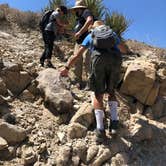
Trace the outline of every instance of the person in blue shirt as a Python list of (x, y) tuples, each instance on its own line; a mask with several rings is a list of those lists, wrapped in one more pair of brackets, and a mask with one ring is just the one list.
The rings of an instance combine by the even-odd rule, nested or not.
[[(101, 50), (96, 49), (93, 45), (92, 34), (91, 32), (83, 41), (80, 48), (75, 54), (75, 55), (68, 60), (67, 64), (63, 70), (61, 71), (61, 75), (64, 76), (68, 76), (68, 72), (72, 65), (76, 63), (77, 59), (81, 56), (86, 49), (89, 48), (91, 53), (91, 66), (90, 83), (90, 88), (94, 93), (93, 101), (92, 101), (94, 109), (96, 121), (96, 134), (97, 138), (101, 139), (105, 138), (104, 119), (103, 95), (108, 92), (108, 103), (110, 110), (110, 125), (109, 127), (111, 134), (116, 134), (117, 129), (118, 125), (118, 117), (117, 110), (118, 104), (114, 91), (116, 87), (119, 80), (122, 59), (121, 52), (125, 53), (127, 50), (115, 33), (114, 32), (115, 39), (116, 37), (116, 42), (113, 48), (109, 49)], [(94, 30), (93, 29), (102, 26), (107, 26), (101, 21), (95, 21), (92, 27), (92, 32)]]

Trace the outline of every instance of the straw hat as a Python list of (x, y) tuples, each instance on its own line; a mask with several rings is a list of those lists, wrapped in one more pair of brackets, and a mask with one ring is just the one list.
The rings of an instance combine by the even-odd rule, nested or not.
[(75, 6), (70, 9), (71, 10), (82, 8), (87, 8), (85, 5), (84, 1), (82, 0), (76, 0)]
[(91, 25), (88, 27), (88, 31), (92, 31), (91, 30), (96, 28), (97, 27), (101, 26), (105, 26), (104, 22), (100, 20), (96, 21), (95, 21), (93, 25)]

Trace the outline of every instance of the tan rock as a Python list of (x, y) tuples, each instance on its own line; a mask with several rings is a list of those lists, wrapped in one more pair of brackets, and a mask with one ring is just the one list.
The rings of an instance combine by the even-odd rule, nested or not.
[(22, 141), (27, 137), (25, 129), (18, 127), (14, 125), (9, 124), (5, 122), (1, 122), (3, 123), (0, 123), (0, 136), (4, 138), (8, 143), (12, 143), (13, 144), (18, 143)]
[(129, 161), (129, 155), (128, 157), (127, 153), (123, 152), (125, 153), (120, 153), (116, 154), (116, 156), (112, 158), (111, 166), (120, 166), (124, 165), (125, 166), (126, 165), (127, 166), (127, 165)]
[(124, 77), (124, 81), (121, 88), (121, 92), (125, 94), (133, 96), (138, 99), (141, 103), (149, 105), (151, 105), (155, 102), (158, 90), (155, 85), (156, 76), (156, 72), (155, 65), (149, 62), (148, 62), (141, 60), (135, 60), (134, 62), (130, 64), (126, 72)]
[(7, 90), (6, 85), (2, 79), (1, 77), (0, 79), (0, 95), (4, 95), (7, 94)]
[(153, 105), (155, 102), (159, 92), (159, 84), (155, 82), (151, 90), (150, 91), (150, 92), (146, 100), (146, 105)]
[(137, 116), (133, 116), (131, 120), (132, 124), (130, 124), (130, 128), (129, 129), (132, 140), (136, 142), (140, 142), (144, 140), (151, 140), (153, 137), (153, 131), (151, 125), (149, 125), (148, 120), (145, 118), (139, 118), (138, 116), (142, 117), (144, 116), (138, 115)]
[(2, 77), (6, 85), (7, 89), (9, 89), (12, 93), (17, 95), (24, 90), (31, 81), (31, 77), (30, 76), (27, 72), (23, 71), (17, 72), (19, 71), (10, 71), (6, 70), (8, 71), (3, 71), (3, 75)]
[(99, 154), (101, 155), (97, 156), (96, 160), (91, 164), (94, 166), (100, 166), (109, 159), (111, 159), (111, 154), (112, 156), (110, 149), (106, 148), (103, 148), (99, 150)]
[(99, 148), (98, 146), (94, 145), (93, 145), (90, 147), (89, 148), (87, 152), (87, 163), (88, 163), (95, 158), (98, 152)]
[(166, 96), (166, 69), (164, 68), (162, 69), (160, 69), (157, 73), (159, 77), (160, 81), (160, 87), (159, 92), (159, 96)]
[(144, 110), (144, 105), (142, 103), (138, 102), (136, 104), (136, 113), (138, 114), (142, 114)]
[(155, 103), (155, 104), (151, 106), (151, 107), (153, 114), (154, 118), (157, 119), (163, 117), (161, 116), (166, 116), (166, 97), (158, 97), (158, 98)]
[(82, 140), (80, 140), (75, 143), (77, 144), (73, 146), (73, 153), (77, 155), (78, 157), (79, 155), (79, 158), (84, 162), (82, 163), (86, 163), (87, 151), (88, 148), (86, 142)]
[(29, 148), (25, 148), (23, 151), (23, 155), (24, 165), (30, 165), (34, 164), (37, 160), (37, 157), (33, 149), (31, 148), (33, 147), (27, 147)]
[(68, 128), (68, 134), (67, 132), (68, 138), (72, 139), (76, 138), (80, 138), (85, 137), (87, 132), (87, 128), (78, 123), (71, 123)]
[(7, 141), (1, 137), (0, 138), (0, 150), (2, 150), (8, 147)]
[(71, 123), (79, 123), (87, 128), (95, 122), (94, 118), (93, 109), (92, 105), (88, 103), (83, 103), (81, 107), (72, 118), (70, 122)]
[(61, 146), (59, 150), (59, 154), (56, 158), (56, 165), (63, 166), (65, 166), (69, 164), (69, 161), (72, 153), (71, 152), (71, 147), (64, 145), (65, 146)]

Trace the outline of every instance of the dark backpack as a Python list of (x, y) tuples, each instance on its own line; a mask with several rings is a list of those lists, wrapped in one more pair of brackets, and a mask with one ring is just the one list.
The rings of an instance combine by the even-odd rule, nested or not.
[(51, 15), (54, 11), (55, 10), (49, 10), (45, 12), (42, 17), (39, 23), (40, 30), (43, 31), (44, 31), (44, 30), (46, 26), (49, 22), (49, 19)]
[(115, 34), (112, 29), (107, 26), (103, 26), (99, 27), (96, 27), (92, 32), (93, 46), (98, 49), (106, 49), (113, 48), (115, 46), (116, 40)]

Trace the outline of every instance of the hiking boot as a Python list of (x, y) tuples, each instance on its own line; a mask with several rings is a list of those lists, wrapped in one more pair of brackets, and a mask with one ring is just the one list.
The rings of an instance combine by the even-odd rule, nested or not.
[(52, 61), (48, 61), (46, 65), (47, 68), (55, 68), (51, 62)]
[(44, 66), (44, 60), (40, 59), (40, 64), (43, 68)]
[(114, 121), (110, 120), (109, 128), (109, 132), (113, 135), (116, 135), (117, 133), (118, 126), (119, 122), (118, 120), (112, 120)]
[(96, 134), (96, 142), (98, 143), (102, 143), (106, 137), (106, 135), (105, 130), (101, 130), (97, 129), (95, 130)]

